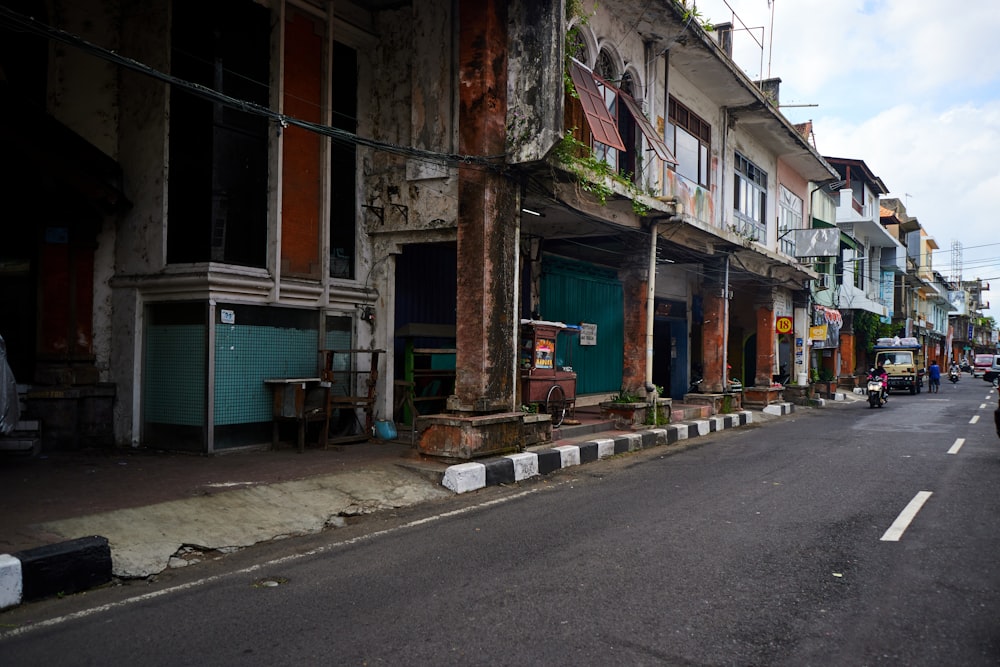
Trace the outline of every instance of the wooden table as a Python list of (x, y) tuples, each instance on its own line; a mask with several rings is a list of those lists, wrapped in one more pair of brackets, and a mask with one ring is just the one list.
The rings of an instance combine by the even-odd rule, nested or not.
[(279, 423), (283, 421), (297, 421), (298, 428), (297, 445), (299, 452), (304, 452), (306, 424), (310, 422), (326, 421), (328, 413), (327, 406), (327, 390), (322, 379), (318, 377), (306, 378), (277, 378), (264, 380), (265, 384), (271, 388), (273, 397), (272, 404), (272, 448), (277, 448), (279, 439)]

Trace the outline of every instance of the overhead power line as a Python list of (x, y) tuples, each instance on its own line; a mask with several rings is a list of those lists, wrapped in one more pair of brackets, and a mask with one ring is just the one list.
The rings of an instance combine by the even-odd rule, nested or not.
[(464, 164), (499, 170), (503, 168), (504, 155), (479, 156), (437, 152), (366, 138), (339, 128), (307, 121), (275, 111), (259, 104), (233, 97), (212, 88), (165, 73), (138, 61), (92, 43), (78, 36), (13, 11), (0, 4), (0, 22), (14, 28), (73, 46), (89, 54), (117, 65), (164, 82), (200, 97), (244, 112), (269, 118), (282, 127), (295, 126), (339, 141), (429, 162), (449, 165)]

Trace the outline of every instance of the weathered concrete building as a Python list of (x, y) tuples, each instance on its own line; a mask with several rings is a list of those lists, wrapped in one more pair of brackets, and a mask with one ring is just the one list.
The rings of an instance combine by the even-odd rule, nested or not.
[[(53, 397), (68, 387), (104, 388), (116, 396), (110, 437), (116, 443), (212, 452), (269, 441), (273, 404), (266, 379), (316, 376), (320, 349), (379, 350), (371, 411), (384, 419), (437, 411), (450, 419), (424, 423), (477, 443), (476, 429), (493, 434), (477, 453), (512, 447), (521, 413), (520, 321), (531, 319), (590, 325), (586, 344), (570, 339), (554, 364), (575, 371), (577, 402), (656, 385), (680, 400), (695, 368), (708, 391), (723, 393), (732, 377), (757, 390), (750, 400), (774, 400), (773, 377), (806, 373), (809, 281), (818, 276), (798, 260), (788, 232), (809, 226), (810, 190), (839, 176), (777, 111), (775, 81), (762, 93), (727, 57), (725, 27), (712, 37), (677, 2), (605, 0), (589, 16), (575, 15), (561, 0), (375, 0), (331, 3), (296, 0), (193, 2), (18, 0), (2, 12), (5, 111), (29, 108), (38, 131), (18, 133), (15, 115), (4, 133), (5, 205), (5, 235), (0, 296), (26, 318), (0, 323), (18, 379)], [(343, 363), (355, 370), (368, 368), (373, 355), (355, 351)], [(341, 431), (356, 429), (354, 409), (343, 409)], [(45, 178), (35, 178), (20, 166), (30, 161)], [(71, 138), (52, 146), (54, 131)]]

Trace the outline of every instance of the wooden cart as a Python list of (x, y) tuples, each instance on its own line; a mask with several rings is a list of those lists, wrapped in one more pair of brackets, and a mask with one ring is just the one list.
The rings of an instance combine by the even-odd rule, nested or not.
[(538, 405), (539, 410), (551, 414), (553, 427), (561, 426), (568, 412), (571, 416), (575, 408), (576, 394), (576, 373), (558, 365), (557, 349), (559, 333), (569, 329), (564, 323), (530, 320), (522, 320), (521, 333), (520, 374), (522, 405)]

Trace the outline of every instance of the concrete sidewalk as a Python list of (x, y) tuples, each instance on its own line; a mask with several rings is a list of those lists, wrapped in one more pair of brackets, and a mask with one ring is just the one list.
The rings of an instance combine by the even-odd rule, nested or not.
[(57, 453), (48, 456), (0, 459), (0, 586), (0, 609), (21, 603), (22, 567), (59, 571), (54, 559), (73, 559), (62, 546), (93, 535), (107, 543), (81, 540), (78, 547), (107, 560), (84, 574), (83, 583), (76, 583), (69, 572), (58, 575), (64, 579), (34, 589), (43, 593), (80, 591), (102, 577), (139, 578), (270, 540), (313, 533), (343, 524), (348, 517), (417, 504), (497, 484), (509, 483), (624, 452), (667, 444), (791, 413), (792, 404), (779, 404), (761, 412), (745, 412), (636, 432), (601, 432), (558, 441), (515, 455), (455, 465), (421, 456), (408, 444), (378, 441), (327, 449), (249, 451), (211, 457), (131, 451)]

